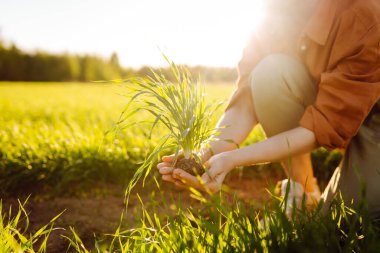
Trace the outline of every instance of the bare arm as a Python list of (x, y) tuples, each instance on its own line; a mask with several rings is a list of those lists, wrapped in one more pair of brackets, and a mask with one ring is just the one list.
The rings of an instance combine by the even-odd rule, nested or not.
[[(249, 89), (248, 92), (241, 96), (240, 98), (233, 106), (229, 107), (221, 117), (216, 127), (220, 133), (217, 137), (218, 141), (213, 141), (209, 143), (212, 150), (214, 154), (216, 154), (227, 151), (233, 150), (237, 148), (237, 144), (241, 144), (245, 140), (252, 129), (257, 123), (257, 119), (253, 105), (252, 99)], [(224, 140), (233, 140), (234, 143), (228, 142)], [(208, 160), (209, 156), (208, 158), (203, 160)]]
[(226, 154), (231, 160), (234, 166), (234, 167), (261, 163), (280, 161), (300, 154), (309, 152), (318, 147), (315, 136), (313, 132), (303, 127), (298, 127), (279, 134), (262, 141), (238, 150), (226, 152)]
[(195, 177), (178, 168), (173, 171), (173, 179), (180, 180), (187, 185), (196, 188), (205, 189), (214, 192), (220, 190), (226, 174), (236, 167), (239, 166), (249, 165), (268, 162), (273, 162), (285, 159), (300, 154), (309, 152), (316, 148), (317, 144), (315, 136), (313, 132), (305, 128), (298, 127), (269, 138), (268, 139), (251, 145), (241, 149), (223, 152), (212, 157), (207, 161), (206, 165), (209, 169), (208, 172), (202, 175), (202, 183)]

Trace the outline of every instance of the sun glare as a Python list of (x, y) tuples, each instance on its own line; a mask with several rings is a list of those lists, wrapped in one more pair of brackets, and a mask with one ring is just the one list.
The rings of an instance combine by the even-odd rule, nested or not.
[[(41, 49), (51, 52), (94, 53), (109, 57), (112, 52), (117, 52), (123, 65), (137, 67), (143, 65), (161, 65), (165, 64), (161, 56), (161, 51), (165, 52), (169, 57), (177, 62), (192, 65), (235, 66), (240, 57), (247, 39), (257, 26), (264, 15), (263, 0), (196, 0), (190, 1), (168, 0), (143, 0), (137, 1), (111, 0), (105, 5), (102, 0), (84, 1), (69, 0), (60, 2), (44, 0), (35, 0), (32, 5), (29, 1), (19, 0), (0, 2), (0, 18), (1, 36), (27, 50)], [(24, 8), (17, 8), (22, 1)]]
[[(192, 65), (233, 66), (237, 64), (247, 40), (258, 25), (264, 16), (263, 1), (259, 0), (245, 1), (247, 0), (227, 1), (209, 1), (195, 0), (186, 4), (181, 1), (165, 0), (167, 1), (157, 1), (151, 6), (146, 14), (149, 18), (139, 20), (141, 27), (150, 27), (148, 43), (145, 48), (151, 50), (146, 53), (156, 60), (154, 64), (162, 64), (162, 60), (157, 50), (151, 45), (156, 45), (173, 59), (179, 63), (184, 63)], [(164, 14), (159, 17), (155, 14), (155, 10), (164, 9)]]

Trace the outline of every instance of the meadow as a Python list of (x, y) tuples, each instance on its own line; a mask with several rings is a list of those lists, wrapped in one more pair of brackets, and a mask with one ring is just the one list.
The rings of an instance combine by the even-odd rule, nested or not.
[[(78, 234), (76, 224), (63, 224), (58, 216), (40, 231), (38, 227), (27, 228), (28, 212), (16, 202), (13, 208), (19, 216), (6, 215), (7, 208), (0, 205), (2, 213), (0, 227), (2, 234), (0, 242), (13, 241), (3, 248), (2, 252), (12, 252), (12, 245), (21, 251), (58, 252), (53, 249), (47, 250), (42, 246), (49, 245), (49, 237), (55, 226), (53, 222), (66, 226), (66, 245), (71, 244), (69, 252), (129, 252), (313, 252), (373, 252), (380, 247), (377, 231), (366, 216), (365, 204), (360, 210), (348, 209), (338, 202), (328, 215), (321, 215), (318, 210), (312, 214), (300, 209), (300, 216), (292, 223), (282, 213), (282, 201), (268, 193), (263, 197), (239, 198), (247, 195), (226, 193), (215, 196), (204, 196), (194, 190), (191, 198), (187, 192), (175, 190), (161, 181), (154, 170), (147, 182), (148, 187), (134, 195), (134, 205), (139, 206), (133, 213), (135, 222), (126, 224), (124, 217), (120, 218), (120, 224), (115, 224), (113, 232), (99, 231), (94, 240), (92, 230), (86, 231), (89, 235)], [(0, 83), (0, 195), (3, 200), (29, 197), (32, 202), (43, 201), (53, 203), (56, 198), (64, 197), (77, 199), (84, 204), (89, 196), (113, 198), (107, 190), (111, 185), (123, 204), (123, 190), (142, 161), (157, 144), (163, 130), (156, 129), (150, 137), (150, 129), (139, 126), (116, 132), (112, 130), (127, 102), (124, 96), (125, 90), (122, 85), (90, 83), (5, 83)], [(238, 189), (250, 180), (265, 187), (271, 184), (259, 183), (264, 181), (272, 183), (284, 176), (276, 165), (263, 165), (252, 168), (241, 168), (226, 181)], [(322, 189), (341, 156), (339, 152), (330, 152), (320, 149), (313, 153), (313, 161)], [(227, 99), (234, 86), (230, 84), (208, 84), (205, 89), (210, 101)], [(258, 126), (252, 133), (244, 145), (260, 140), (265, 136)], [(91, 216), (97, 224), (107, 222), (106, 218), (101, 219)], [(214, 116), (216, 121), (223, 110), (219, 110)], [(109, 207), (104, 204), (96, 207), (105, 210)], [(247, 186), (244, 193), (251, 191), (253, 186)], [(22, 216), (23, 225), (18, 224)], [(148, 115), (140, 114), (139, 119)], [(59, 214), (58, 210), (50, 219)], [(20, 232), (24, 226), (25, 233)]]
[[(16, 191), (22, 184), (24, 189), (30, 185), (45, 187), (53, 187), (55, 191), (67, 191), (65, 184), (70, 183), (86, 184), (92, 181), (107, 181), (123, 183), (134, 173), (134, 169), (151, 148), (155, 146), (156, 136), (154, 135), (147, 142), (147, 129), (137, 127), (130, 131), (119, 132), (116, 136), (112, 133), (105, 136), (106, 132), (112, 130), (122, 110), (126, 103), (126, 99), (122, 96), (123, 88), (116, 85), (106, 84), (97, 84), (21, 83), (2, 83), (0, 87), (0, 132), (0, 155), (1, 159), (0, 170), (2, 176), (0, 180), (2, 194)], [(233, 87), (226, 85), (213, 85), (209, 93), (216, 97), (226, 99)]]

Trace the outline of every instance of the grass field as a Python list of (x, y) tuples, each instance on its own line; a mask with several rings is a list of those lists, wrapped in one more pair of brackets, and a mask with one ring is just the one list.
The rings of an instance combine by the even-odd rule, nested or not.
[[(87, 84), (1, 83), (0, 88), (0, 157), (1, 190), (14, 191), (21, 184), (25, 187), (38, 184), (45, 187), (53, 185), (55, 190), (60, 190), (68, 182), (88, 183), (94, 180), (116, 181), (125, 183), (138, 163), (155, 144), (156, 138), (155, 134), (150, 141), (146, 140), (148, 129), (134, 128), (133, 131), (121, 132), (116, 136), (110, 135), (105, 139), (105, 132), (112, 129), (126, 103), (126, 99), (120, 95), (124, 92), (122, 88), (114, 85)], [(226, 99), (234, 87), (226, 85), (209, 86), (208, 91), (214, 99)]]
[[(149, 129), (138, 127), (105, 136), (105, 132), (112, 129), (126, 103), (126, 99), (122, 95), (124, 91), (122, 87), (116, 85), (68, 83), (0, 83), (0, 194), (1, 198), (24, 196), (32, 194), (32, 198), (41, 195), (53, 204), (56, 197), (69, 196), (80, 199), (79, 202), (86, 203), (82, 198), (102, 184), (125, 186), (143, 159), (154, 146), (162, 133), (160, 128), (148, 139)], [(88, 242), (94, 242), (92, 234), (86, 236), (91, 239), (82, 245), (82, 234), (76, 238), (78, 226), (66, 234), (71, 240), (71, 252), (87, 252), (86, 246), (100, 252), (298, 252), (376, 252), (379, 242), (374, 229), (368, 221), (364, 207), (357, 213), (338, 204), (327, 216), (321, 216), (318, 212), (310, 214), (304, 210), (295, 222), (289, 222), (283, 215), (280, 202), (274, 198), (266, 203), (247, 203), (229, 196), (213, 199), (199, 195), (195, 197), (204, 204), (181, 208), (162, 194), (157, 193), (157, 188), (150, 187), (151, 192), (144, 192), (145, 196), (149, 196), (150, 202), (146, 203), (147, 198), (141, 197), (140, 214), (137, 218), (140, 222), (129, 226), (124, 223), (120, 230), (115, 226), (115, 234), (88, 246)], [(321, 149), (313, 153), (313, 162), (316, 168), (316, 173), (323, 185), (340, 159), (339, 153)], [(233, 85), (223, 84), (210, 84), (205, 88), (210, 100), (226, 100), (233, 89)], [(0, 244), (12, 237), (17, 238), (15, 244), (23, 241), (13, 232), (20, 228), (17, 222), (1, 218), (0, 226)], [(265, 137), (258, 127), (250, 136), (244, 145), (254, 142)], [(32, 235), (26, 247), (37, 249)], [(51, 233), (49, 225), (43, 234), (37, 234), (36, 239)], [(106, 218), (98, 219), (91, 217), (97, 223), (108, 222)], [(108, 206), (97, 206), (101, 212), (111, 208)], [(28, 214), (21, 208), (18, 213), (22, 216)], [(269, 179), (264, 177), (250, 182), (258, 182)], [(192, 201), (179, 201), (183, 205)], [(2, 214), (8, 212), (0, 206)], [(215, 115), (216, 121), (222, 111)], [(165, 188), (160, 181), (157, 186)], [(266, 170), (259, 166), (256, 170)], [(164, 210), (171, 210), (170, 215)], [(84, 210), (89, 213), (95, 210)], [(7, 248), (0, 248), (7, 252)], [(252, 186), (247, 187), (253, 191)]]

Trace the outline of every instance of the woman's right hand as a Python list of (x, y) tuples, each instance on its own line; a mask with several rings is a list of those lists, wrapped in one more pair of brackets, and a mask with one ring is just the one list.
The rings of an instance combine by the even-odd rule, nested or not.
[[(159, 172), (162, 176), (162, 180), (174, 183), (176, 186), (181, 187), (185, 187), (185, 186), (180, 180), (173, 178), (173, 172), (175, 168), (172, 167), (173, 161), (175, 157), (174, 153), (171, 155), (162, 157), (162, 162), (157, 165)], [(199, 154), (199, 155), (201, 159), (202, 163), (204, 163), (209, 160), (211, 156), (211, 152), (207, 149), (203, 149)]]
[(185, 171), (178, 169), (174, 169), (172, 176), (174, 180), (178, 180), (182, 183), (184, 187), (188, 188), (190, 187), (204, 191), (210, 194), (215, 193), (221, 190), (225, 177), (230, 171), (236, 167), (233, 157), (231, 152), (225, 152), (212, 156), (204, 165), (206, 170), (200, 178), (192, 175)]

